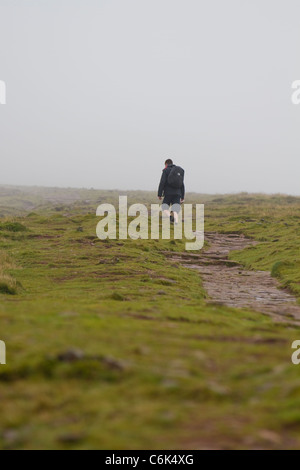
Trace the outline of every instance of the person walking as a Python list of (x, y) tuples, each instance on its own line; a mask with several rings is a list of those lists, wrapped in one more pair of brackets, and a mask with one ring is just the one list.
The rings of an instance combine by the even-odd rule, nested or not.
[[(163, 199), (162, 206), (163, 213), (170, 218), (171, 222), (178, 223), (178, 215), (180, 211), (180, 204), (184, 202), (185, 193), (184, 176), (184, 170), (180, 167), (174, 164), (170, 158), (165, 161), (165, 167), (163, 170), (158, 190), (158, 196), (159, 200)], [(173, 215), (170, 213), (173, 212)]]

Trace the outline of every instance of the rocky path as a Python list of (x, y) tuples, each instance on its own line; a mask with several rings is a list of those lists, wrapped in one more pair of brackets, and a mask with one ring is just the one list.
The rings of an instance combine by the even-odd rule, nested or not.
[(287, 291), (279, 287), (279, 283), (267, 271), (248, 271), (236, 262), (228, 259), (229, 252), (236, 250), (241, 250), (247, 247), (255, 245), (257, 242), (249, 239), (242, 235), (232, 234), (206, 233), (205, 237), (209, 244), (209, 248), (196, 254), (191, 252), (179, 253), (172, 253), (171, 259), (180, 263), (185, 266), (199, 271), (203, 280), (203, 284), (210, 298), (210, 302), (218, 303), (237, 308), (246, 308), (270, 315), (277, 321), (287, 321), (300, 324), (300, 306), (296, 304), (296, 299)]

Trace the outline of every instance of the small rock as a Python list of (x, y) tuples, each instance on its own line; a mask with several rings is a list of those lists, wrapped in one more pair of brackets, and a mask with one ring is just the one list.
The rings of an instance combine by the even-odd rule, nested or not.
[(164, 290), (160, 290), (156, 293), (159, 295), (167, 295), (167, 294)]
[(20, 437), (20, 433), (16, 430), (12, 429), (8, 429), (4, 431), (2, 437), (6, 444), (14, 444), (18, 442)]
[(141, 346), (143, 345), (139, 346), (134, 349), (134, 353), (138, 355), (148, 355), (150, 352), (149, 348), (146, 346)]
[(110, 369), (115, 370), (121, 371), (125, 370), (126, 366), (122, 361), (115, 359), (111, 357), (107, 356), (108, 357), (103, 357), (102, 360), (103, 364), (109, 367)]
[(64, 352), (60, 353), (57, 357), (58, 360), (62, 362), (69, 362), (69, 363), (78, 361), (84, 359), (85, 355), (84, 352), (79, 349), (69, 349)]
[(279, 444), (281, 442), (281, 438), (279, 434), (275, 433), (274, 431), (268, 430), (262, 430), (259, 432), (259, 436), (263, 439), (270, 442), (271, 443), (275, 444)]

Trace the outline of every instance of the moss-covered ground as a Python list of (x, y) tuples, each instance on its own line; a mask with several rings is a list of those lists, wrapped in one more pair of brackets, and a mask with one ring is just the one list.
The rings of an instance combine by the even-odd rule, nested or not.
[[(2, 217), (0, 221), (0, 339), (6, 342), (8, 365), (0, 365), (0, 448), (5, 449), (95, 449), (300, 448), (300, 368), (291, 363), (291, 343), (300, 337), (300, 329), (288, 323), (279, 324), (263, 314), (206, 303), (206, 296), (198, 273), (166, 260), (163, 250), (184, 250), (184, 242), (177, 240), (99, 240), (96, 236), (96, 203), (104, 200), (107, 194), (91, 190), (84, 194), (85, 200), (54, 201), (30, 199), (34, 212), (24, 209), (21, 196), (12, 202), (10, 193), (1, 199)], [(241, 195), (198, 198), (197, 202), (206, 202), (205, 230), (243, 233), (259, 241), (258, 245), (230, 255), (249, 269), (269, 270), (300, 299), (300, 199), (282, 196)], [(152, 199), (147, 193), (141, 193), (143, 202)]]

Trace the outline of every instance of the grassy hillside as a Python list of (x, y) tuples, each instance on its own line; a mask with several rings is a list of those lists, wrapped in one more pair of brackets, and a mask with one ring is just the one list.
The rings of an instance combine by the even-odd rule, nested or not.
[[(60, 188), (26, 187), (18, 187), (6, 185), (0, 185), (0, 217), (11, 216), (22, 216), (34, 211), (48, 213), (58, 213), (68, 211), (71, 206), (74, 213), (94, 213), (98, 205), (102, 203), (110, 203), (118, 206), (119, 195), (127, 195), (129, 204), (137, 203), (150, 204), (157, 201), (156, 192), (146, 191), (130, 191), (108, 190)], [(190, 193), (187, 197), (187, 202), (205, 202), (214, 198), (213, 196)]]
[[(99, 202), (113, 202), (119, 194), (92, 190), (57, 190), (60, 196), (53, 200), (53, 190), (15, 189), (7, 187), (0, 190), (0, 337), (7, 345), (7, 366), (0, 366), (0, 448), (125, 449), (148, 448), (300, 448), (300, 393), (299, 368), (291, 363), (291, 343), (300, 337), (299, 326), (275, 323), (266, 315), (207, 303), (198, 273), (166, 260), (163, 250), (181, 251), (184, 247), (182, 241), (129, 240), (101, 241), (96, 238), (96, 208)], [(242, 232), (260, 241), (258, 245), (231, 255), (250, 269), (269, 270), (300, 298), (300, 198), (241, 194), (237, 196), (197, 196), (197, 202), (206, 202), (206, 231)], [(130, 194), (130, 201), (139, 196), (134, 202), (154, 202), (150, 193)]]

